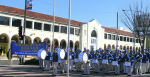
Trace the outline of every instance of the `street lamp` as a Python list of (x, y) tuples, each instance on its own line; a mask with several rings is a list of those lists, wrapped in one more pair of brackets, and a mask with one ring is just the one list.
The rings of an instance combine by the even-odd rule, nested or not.
[[(142, 12), (140, 11), (134, 11), (134, 24), (133, 30), (134, 38), (134, 51), (135, 49), (135, 31), (136, 19), (136, 12)], [(134, 10), (121, 10), (124, 11), (132, 11)]]

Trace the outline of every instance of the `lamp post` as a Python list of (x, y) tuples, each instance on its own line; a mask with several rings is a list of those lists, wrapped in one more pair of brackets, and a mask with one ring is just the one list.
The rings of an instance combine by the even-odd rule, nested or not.
[(52, 32), (53, 30), (52, 39), (52, 44), (51, 48), (53, 49), (51, 49), (53, 53), (54, 51), (54, 46), (53, 48), (54, 42), (54, 29), (55, 17), (55, 0), (54, 0), (53, 9), (53, 25)]

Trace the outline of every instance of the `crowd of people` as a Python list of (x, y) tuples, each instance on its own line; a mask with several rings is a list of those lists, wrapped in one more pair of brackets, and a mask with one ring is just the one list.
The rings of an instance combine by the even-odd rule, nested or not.
[[(128, 75), (126, 76), (131, 76), (132, 74), (133, 73), (142, 75), (148, 72), (150, 72), (150, 62), (149, 64), (150, 56), (150, 51), (147, 50), (149, 49), (145, 49), (144, 51), (139, 50), (135, 51), (130, 51), (130, 53), (127, 49), (123, 51), (120, 50), (110, 51), (108, 47), (104, 52), (104, 50), (100, 48), (95, 51), (92, 48), (91, 52), (89, 49), (84, 48), (84, 51), (82, 52), (81, 49), (77, 48), (77, 52), (76, 50), (75, 53), (73, 48), (70, 48), (69, 56), (66, 55), (68, 54), (67, 49), (68, 48), (61, 48), (65, 50), (65, 55), (64, 59), (60, 59), (59, 56), (59, 55), (57, 52), (59, 48), (55, 48), (53, 54), (50, 50), (50, 48), (47, 48), (47, 55), (44, 61), (44, 67), (43, 71), (49, 71), (50, 69), (50, 62), (52, 62), (53, 68), (53, 75), (57, 76), (57, 68), (59, 63), (60, 63), (61, 69), (61, 73), (66, 73), (67, 71), (67, 62), (68, 64), (67, 58), (69, 57), (69, 71), (74, 71), (74, 68), (78, 70), (75, 72), (81, 72), (83, 68), (84, 73), (82, 74), (87, 75), (91, 74), (90, 73), (90, 70), (93, 69), (95, 70), (95, 73), (99, 73), (101, 71), (105, 71), (105, 74), (109, 74), (111, 72), (109, 71), (114, 71), (115, 76), (116, 75), (118, 75), (121, 73), (125, 73)], [(79, 55), (80, 53), (86, 53), (88, 58), (87, 61), (83, 62), (80, 62), (79, 59)], [(43, 68), (43, 60), (41, 59), (39, 59), (39, 67), (42, 68)], [(83, 64), (83, 67), (82, 66)]]

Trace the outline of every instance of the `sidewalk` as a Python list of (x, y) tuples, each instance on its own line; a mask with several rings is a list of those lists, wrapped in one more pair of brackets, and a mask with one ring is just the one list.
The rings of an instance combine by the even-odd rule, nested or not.
[[(8, 60), (6, 55), (2, 55), (4, 56), (0, 56), (0, 60)], [(15, 55), (16, 56), (12, 56), (12, 60), (19, 60), (19, 58)], [(23, 59), (28, 60), (29, 60), (34, 57), (28, 57)]]

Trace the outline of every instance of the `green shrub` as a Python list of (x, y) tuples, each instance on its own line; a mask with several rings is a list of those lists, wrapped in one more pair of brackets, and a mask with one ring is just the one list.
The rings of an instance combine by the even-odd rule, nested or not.
[(32, 59), (25, 61), (24, 65), (39, 65), (39, 61), (37, 60), (35, 59), (37, 58), (32, 58)]

